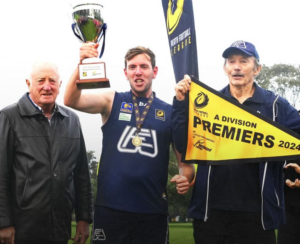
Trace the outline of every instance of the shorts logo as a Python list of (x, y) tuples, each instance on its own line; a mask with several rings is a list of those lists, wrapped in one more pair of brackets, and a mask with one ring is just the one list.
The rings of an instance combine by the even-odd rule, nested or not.
[(120, 111), (123, 112), (132, 113), (133, 109), (133, 105), (134, 104), (130, 103), (123, 102), (121, 106), (121, 107)]
[(103, 229), (95, 229), (94, 231), (93, 240), (95, 241), (100, 240), (98, 241), (102, 241), (106, 240), (106, 237)]
[(165, 121), (165, 112), (163, 110), (155, 109), (155, 118), (161, 120)]

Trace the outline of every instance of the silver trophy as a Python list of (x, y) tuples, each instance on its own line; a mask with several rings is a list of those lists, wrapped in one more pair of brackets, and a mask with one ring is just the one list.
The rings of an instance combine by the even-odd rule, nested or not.
[(82, 42), (94, 44), (100, 42), (101, 38), (103, 38), (102, 46), (99, 58), (88, 58), (83, 61), (83, 63), (78, 65), (79, 71), (79, 80), (77, 81), (77, 85), (78, 89), (84, 89), (101, 88), (110, 87), (109, 81), (106, 77), (106, 70), (105, 63), (100, 61), (104, 51), (105, 45), (105, 32), (107, 27), (102, 17), (103, 5), (95, 3), (85, 3), (72, 6), (72, 21), (73, 19), (72, 29), (74, 33)]

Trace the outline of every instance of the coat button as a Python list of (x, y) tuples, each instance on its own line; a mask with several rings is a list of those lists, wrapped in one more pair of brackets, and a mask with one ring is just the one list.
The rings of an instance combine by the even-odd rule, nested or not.
[(53, 176), (56, 177), (57, 177), (57, 173), (53, 173)]

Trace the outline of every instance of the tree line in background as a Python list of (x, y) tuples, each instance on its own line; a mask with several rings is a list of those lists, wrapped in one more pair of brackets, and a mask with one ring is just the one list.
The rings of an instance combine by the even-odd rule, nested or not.
[[(297, 109), (297, 104), (300, 100), (300, 66), (296, 67), (296, 66), (285, 64), (277, 64), (270, 66), (262, 65), (262, 70), (256, 78), (257, 84), (264, 88), (269, 90), (283, 97), (289, 101), (292, 106), (296, 107), (296, 109), (300, 111), (300, 104)], [(187, 215), (187, 211), (191, 195), (192, 190), (190, 189), (188, 193), (183, 195), (179, 195), (176, 189), (176, 185), (170, 183), (170, 179), (175, 175), (178, 174), (178, 168), (176, 158), (172, 150), (170, 148), (170, 155), (168, 173), (168, 180), (167, 187), (169, 210), (170, 218), (172, 219), (180, 215), (180, 221), (183, 222), (185, 221)], [(97, 175), (98, 163), (96, 160), (95, 151), (87, 151), (87, 155), (89, 162), (93, 192), (93, 197), (95, 201), (97, 190)]]
[(90, 173), (91, 177), (92, 188), (93, 194), (93, 199), (95, 202), (97, 190), (97, 178), (98, 162), (96, 160), (95, 151), (89, 150), (87, 152), (87, 156), (89, 164)]
[(258, 85), (275, 93), (283, 97), (288, 100), (290, 104), (300, 111), (300, 103), (299, 105), (300, 97), (299, 95), (300, 91), (300, 66), (296, 66), (285, 64), (276, 64), (271, 66), (262, 65), (262, 69), (258, 76), (255, 79)]

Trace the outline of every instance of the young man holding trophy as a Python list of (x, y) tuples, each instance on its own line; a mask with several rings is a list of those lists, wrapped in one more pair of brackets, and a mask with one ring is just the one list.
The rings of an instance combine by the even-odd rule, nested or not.
[[(92, 113), (100, 113), (102, 117), (103, 145), (98, 177), (97, 198), (95, 204), (94, 223), (92, 237), (92, 243), (132, 244), (149, 243), (163, 244), (168, 242), (168, 212), (166, 188), (168, 175), (169, 149), (172, 139), (171, 116), (171, 106), (157, 98), (152, 89), (152, 80), (156, 78), (158, 70), (155, 64), (155, 55), (150, 49), (143, 47), (130, 48), (125, 57), (125, 66), (124, 73), (132, 89), (128, 92), (120, 93), (111, 90), (100, 94), (82, 94), (80, 89), (110, 87), (109, 82), (105, 73), (105, 65), (98, 57), (98, 43), (103, 36), (103, 43), (100, 56), (102, 56), (104, 49), (106, 25), (102, 15), (103, 5), (91, 3), (73, 6), (73, 21), (72, 28), (76, 36), (85, 43), (80, 49), (80, 63), (70, 79), (66, 89), (64, 100), (66, 105), (83, 112)], [(188, 183), (193, 177), (194, 171), (193, 167), (185, 167), (185, 177), (178, 175), (173, 178), (172, 182), (176, 182), (178, 189), (185, 193), (189, 187)], [(176, 155), (180, 162), (180, 154), (176, 151)]]
[[(131, 87), (131, 91), (120, 93), (112, 90), (98, 94), (82, 94), (75, 83), (79, 78), (79, 72), (77, 68), (68, 83), (64, 97), (65, 105), (87, 113), (98, 113), (102, 115), (103, 146), (98, 177), (98, 191), (95, 205), (94, 224), (92, 238), (94, 243), (147, 243), (168, 243), (168, 214), (166, 188), (168, 172), (169, 148), (172, 141), (171, 114), (171, 106), (158, 98), (152, 90), (152, 80), (156, 78), (158, 71), (155, 61), (155, 55), (150, 49), (143, 47), (137, 47), (129, 50), (125, 57), (125, 66), (124, 73)], [(193, 179), (194, 169), (192, 164), (190, 168), (186, 167), (184, 173), (186, 177), (178, 175), (175, 180), (178, 188), (184, 193), (189, 189), (189, 182)], [(86, 58), (98, 57), (97, 45), (83, 44), (80, 50), (80, 63)], [(176, 155), (180, 163), (180, 154), (175, 150)]]

